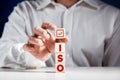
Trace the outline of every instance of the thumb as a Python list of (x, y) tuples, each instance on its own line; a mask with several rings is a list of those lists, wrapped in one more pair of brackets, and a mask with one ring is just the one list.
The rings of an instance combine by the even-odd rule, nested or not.
[(56, 38), (55, 41), (57, 43), (68, 43), (69, 42), (69, 38), (67, 37), (63, 37), (65, 38)]

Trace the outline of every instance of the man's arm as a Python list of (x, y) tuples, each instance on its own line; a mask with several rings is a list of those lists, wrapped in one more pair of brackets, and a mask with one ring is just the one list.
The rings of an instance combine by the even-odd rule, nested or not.
[(28, 41), (28, 35), (26, 31), (26, 23), (25, 25), (26, 18), (24, 5), (25, 5), (23, 1), (22, 3), (21, 3), (16, 7), (15, 8), (11, 15), (9, 16), (9, 20), (5, 25), (4, 31), (2, 36), (0, 40), (0, 67), (4, 66), (9, 67), (16, 68), (30, 66), (45, 66), (45, 63), (39, 60), (33, 56), (28, 52), (23, 49), (23, 45), (27, 43)]
[(103, 66), (120, 66), (120, 11), (117, 11), (119, 12), (115, 12), (117, 13), (116, 18), (114, 22), (114, 29), (113, 34), (110, 39), (107, 40), (106, 43), (105, 53), (103, 62)]

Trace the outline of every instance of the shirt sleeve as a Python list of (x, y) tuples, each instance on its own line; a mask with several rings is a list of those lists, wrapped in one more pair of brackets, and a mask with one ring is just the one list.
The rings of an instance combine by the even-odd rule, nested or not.
[(43, 62), (39, 60), (32, 55), (30, 53), (23, 50), (23, 46), (26, 42), (27, 44), (28, 39), (28, 35), (26, 29), (26, 23), (25, 23), (27, 19), (26, 16), (24, 3), (23, 1), (22, 3), (18, 4), (18, 6), (14, 8), (14, 9), (10, 16), (9, 15), (9, 20), (5, 25), (3, 34), (0, 40), (0, 67), (10, 67), (14, 68), (25, 67), (35, 67), (33, 66), (37, 67), (41, 67), (45, 66), (45, 62)]
[(113, 33), (111, 37), (111, 38), (106, 40), (106, 45), (104, 57), (103, 61), (103, 65), (106, 66), (120, 66), (120, 11), (115, 13), (117, 13), (115, 20), (114, 18), (114, 23), (113, 27), (114, 27)]

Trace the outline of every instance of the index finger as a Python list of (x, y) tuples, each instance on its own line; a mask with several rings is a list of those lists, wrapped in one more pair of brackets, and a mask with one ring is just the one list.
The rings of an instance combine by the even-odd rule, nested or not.
[(45, 22), (42, 24), (42, 28), (45, 29), (54, 30), (55, 31), (57, 27), (56, 26), (56, 25), (50, 22)]

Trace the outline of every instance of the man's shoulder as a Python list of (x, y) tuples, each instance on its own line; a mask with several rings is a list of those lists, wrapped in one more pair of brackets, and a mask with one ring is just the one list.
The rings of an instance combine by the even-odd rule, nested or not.
[(120, 9), (112, 5), (110, 5), (106, 3), (102, 2), (101, 6), (101, 10), (105, 11), (104, 10), (109, 12), (112, 13), (110, 12), (114, 13), (119, 12), (120, 14)]
[(36, 9), (38, 7), (42, 5), (43, 1), (41, 0), (26, 0), (24, 1), (23, 1), (16, 6), (26, 8), (32, 8)]

